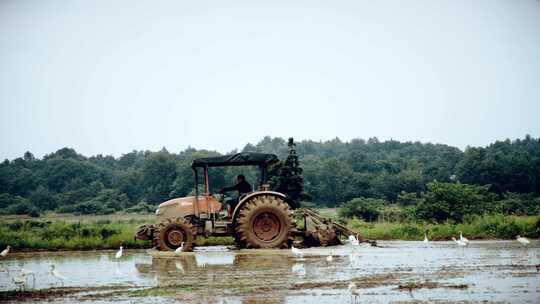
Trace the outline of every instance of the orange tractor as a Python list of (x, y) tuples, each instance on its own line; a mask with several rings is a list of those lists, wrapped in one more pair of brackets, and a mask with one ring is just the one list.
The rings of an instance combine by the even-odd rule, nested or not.
[[(181, 251), (192, 251), (197, 236), (233, 236), (239, 248), (286, 248), (290, 246), (295, 238), (302, 238), (305, 245), (310, 246), (323, 246), (341, 243), (339, 237), (358, 234), (328, 219), (321, 218), (315, 211), (307, 209), (298, 209), (293, 212), (287, 203), (285, 194), (269, 190), (267, 183), (268, 166), (278, 161), (277, 155), (251, 152), (214, 157), (195, 159), (192, 164), (195, 183), (195, 196), (184, 197), (172, 199), (160, 204), (156, 211), (157, 224), (141, 226), (136, 234), (136, 239), (147, 240), (152, 240), (157, 249), (170, 251), (182, 247)], [(210, 194), (208, 168), (224, 166), (257, 166), (260, 171), (259, 189), (240, 197), (230, 217), (224, 212), (223, 196)], [(199, 187), (199, 178), (202, 170), (204, 186), (201, 194)], [(297, 228), (297, 221), (303, 228)]]

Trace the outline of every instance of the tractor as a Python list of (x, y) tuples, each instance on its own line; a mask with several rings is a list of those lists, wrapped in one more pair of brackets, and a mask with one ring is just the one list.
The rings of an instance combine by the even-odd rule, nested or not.
[[(288, 248), (296, 237), (303, 237), (302, 242), (307, 246), (323, 246), (341, 243), (339, 236), (360, 235), (328, 219), (323, 218), (314, 211), (307, 209), (298, 209), (293, 212), (290, 208), (285, 194), (269, 190), (268, 180), (268, 167), (278, 161), (277, 155), (272, 154), (245, 152), (222, 156), (195, 159), (192, 163), (195, 195), (186, 197), (172, 199), (160, 204), (155, 212), (157, 219), (157, 224), (141, 226), (136, 234), (135, 239), (151, 240), (157, 249), (165, 251), (174, 251), (181, 247), (180, 251), (192, 251), (196, 237), (223, 236), (233, 236), (238, 248)], [(260, 170), (258, 189), (239, 198), (230, 215), (225, 214), (224, 196), (210, 193), (209, 176), (209, 167), (257, 166)], [(201, 194), (199, 187), (199, 178), (202, 170), (204, 188)], [(299, 220), (303, 227), (297, 228), (295, 219)]]

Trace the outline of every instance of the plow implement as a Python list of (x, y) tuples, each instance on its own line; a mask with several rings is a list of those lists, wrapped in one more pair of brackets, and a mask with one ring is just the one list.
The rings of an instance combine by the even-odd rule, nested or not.
[(292, 231), (293, 236), (304, 237), (303, 246), (310, 247), (338, 245), (342, 244), (342, 238), (352, 236), (358, 239), (358, 241), (368, 243), (373, 246), (378, 246), (375, 240), (364, 240), (360, 234), (328, 218), (322, 216), (313, 210), (305, 208), (301, 208), (294, 211), (294, 218), (303, 221), (303, 229), (296, 229)]

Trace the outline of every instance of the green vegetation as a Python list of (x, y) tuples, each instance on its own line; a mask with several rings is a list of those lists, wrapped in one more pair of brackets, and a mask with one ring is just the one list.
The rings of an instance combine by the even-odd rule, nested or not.
[(133, 237), (135, 229), (141, 224), (136, 221), (118, 222), (112, 222), (109, 220), (102, 220), (95, 222), (76, 222), (29, 220), (24, 221), (3, 222), (0, 228), (0, 249), (10, 244), (13, 248), (28, 250), (33, 249), (56, 250), (82, 250), (109, 249), (118, 248), (121, 244), (127, 248), (146, 248), (150, 246), (150, 242), (139, 241), (135, 241)]
[(300, 206), (300, 202), (309, 198), (307, 194), (304, 191), (304, 183), (302, 174), (303, 170), (300, 166), (299, 158), (296, 152), (296, 145), (293, 140), (293, 138), (289, 138), (288, 146), (289, 150), (286, 160), (275, 165), (271, 168), (271, 172), (269, 172), (270, 177), (270, 184), (275, 191), (286, 194), (289, 205), (294, 209), (298, 208)]
[(540, 216), (506, 216), (499, 214), (489, 215), (485, 215), (472, 217), (470, 220), (459, 224), (449, 222), (434, 224), (408, 222), (410, 223), (391, 222), (371, 223), (356, 219), (352, 219), (347, 222), (347, 225), (354, 230), (360, 232), (364, 238), (368, 239), (385, 240), (422, 240), (426, 231), (430, 240), (448, 240), (453, 236), (459, 235), (459, 230), (470, 239), (513, 239), (516, 235), (520, 235), (535, 238), (540, 237)]
[(432, 182), (427, 184), (427, 191), (419, 194), (401, 193), (396, 203), (391, 203), (385, 200), (369, 198), (357, 198), (345, 203), (339, 211), (339, 216), (352, 228), (362, 233), (366, 238), (375, 239), (388, 239), (419, 240), (427, 231), (430, 238), (436, 240), (445, 240), (457, 235), (459, 230), (473, 238), (498, 238), (509, 239), (519, 235), (534, 237), (540, 237), (540, 201), (538, 197), (527, 195), (506, 194), (499, 196), (489, 191), (487, 186), (479, 186), (457, 183)]
[[(151, 241), (134, 240), (134, 234), (139, 226), (153, 221), (153, 215), (116, 214), (104, 216), (73, 216), (59, 217), (47, 214), (46, 219), (37, 220), (29, 218), (23, 220), (4, 217), (0, 220), (0, 248), (5, 248), (8, 244), (16, 250), (83, 250), (116, 249), (121, 245), (131, 249), (151, 247)], [(197, 246), (216, 245), (233, 245), (235, 240), (231, 237), (211, 237), (207, 238), (198, 238), (196, 242)]]
[[(286, 184), (294, 189), (286, 189), (296, 203), (299, 198), (305, 200), (307, 193), (315, 206), (336, 207), (355, 198), (366, 198), (381, 199), (395, 204), (403, 193), (419, 195), (428, 190), (428, 183), (435, 181), (483, 186), (498, 199), (507, 198), (511, 208), (529, 208), (512, 205), (511, 200), (522, 195), (538, 197), (540, 193), (540, 139), (527, 136), (523, 139), (499, 141), (486, 147), (468, 148), (463, 152), (454, 147), (440, 144), (390, 141), (380, 142), (376, 137), (368, 140), (356, 139), (346, 142), (336, 139), (324, 142), (316, 142), (308, 140), (294, 143), (294, 155), (290, 155), (290, 149), (284, 139), (266, 137), (256, 145), (248, 144), (241, 150), (274, 153), (287, 164), (286, 170), (274, 170), (276, 175), (288, 180)], [(40, 159), (27, 152), (20, 158), (0, 162), (0, 212), (7, 214), (30, 214), (37, 216), (46, 211), (52, 211), (85, 214), (105, 214), (127, 209), (145, 211), (168, 199), (193, 194), (193, 173), (190, 166), (194, 158), (216, 156), (217, 152), (189, 148), (176, 154), (163, 149), (157, 152), (134, 151), (117, 158), (101, 155), (86, 157), (69, 148), (63, 148)], [(252, 184), (257, 178), (256, 170), (243, 167), (231, 168), (212, 168), (210, 178), (211, 192), (232, 182), (237, 173), (244, 173)], [(284, 188), (285, 184), (276, 182), (274, 186)], [(303, 178), (303, 192), (300, 187)]]
[(363, 198), (356, 198), (344, 204), (340, 211), (340, 216), (346, 218), (358, 217), (367, 221), (373, 221), (378, 220), (408, 222), (412, 221), (441, 222), (449, 221), (459, 223), (473, 216), (489, 213), (497, 213), (507, 215), (535, 215), (540, 213), (540, 197), (534, 197), (530, 195), (522, 195), (507, 193), (500, 196), (488, 191), (488, 186), (479, 186), (456, 183), (448, 183), (432, 182), (427, 184), (427, 191), (419, 194), (401, 193), (396, 203), (391, 203), (381, 199)]

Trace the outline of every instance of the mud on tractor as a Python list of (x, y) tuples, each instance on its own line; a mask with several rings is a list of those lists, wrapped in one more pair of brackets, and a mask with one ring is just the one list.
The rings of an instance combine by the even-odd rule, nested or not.
[[(192, 164), (195, 184), (195, 196), (184, 197), (172, 199), (160, 204), (156, 211), (157, 223), (140, 227), (135, 237), (142, 240), (152, 240), (153, 244), (157, 249), (168, 251), (175, 250), (182, 246), (182, 251), (192, 251), (196, 237), (221, 236), (233, 236), (239, 248), (286, 248), (290, 246), (294, 239), (300, 238), (306, 246), (326, 246), (340, 243), (340, 236), (356, 235), (360, 240), (359, 235), (349, 229), (319, 215), (314, 211), (307, 209), (298, 209), (293, 212), (286, 201), (286, 195), (282, 193), (271, 191), (266, 183), (268, 175), (268, 166), (278, 161), (277, 156), (272, 154), (256, 153), (239, 153), (223, 156), (195, 159)], [(258, 189), (252, 192), (240, 197), (230, 217), (224, 212), (225, 208), (224, 197), (220, 195), (212, 195), (209, 190), (209, 168), (226, 166), (256, 166), (260, 169)], [(204, 184), (202, 194), (199, 188), (199, 178), (201, 171)], [(295, 219), (299, 220), (301, 227), (297, 227)]]

